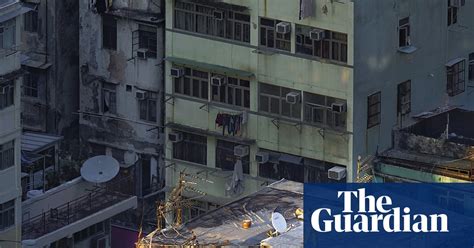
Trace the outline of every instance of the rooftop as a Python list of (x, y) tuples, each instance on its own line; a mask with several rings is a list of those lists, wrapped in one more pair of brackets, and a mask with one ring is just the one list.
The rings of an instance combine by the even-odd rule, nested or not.
[[(270, 242), (283, 244), (289, 240), (294, 244), (300, 243), (299, 247), (303, 245), (303, 222), (297, 220), (294, 213), (296, 209), (303, 208), (303, 184), (284, 180), (281, 180), (270, 185), (257, 192), (216, 209), (198, 217), (188, 222), (176, 229), (167, 229), (163, 230), (159, 233), (152, 233), (145, 238), (142, 243), (143, 247), (155, 247), (166, 245), (182, 245), (192, 243), (206, 246), (210, 245), (245, 246), (258, 246), (264, 240)], [(271, 223), (271, 216), (273, 212), (279, 212), (284, 216), (290, 229), (287, 233), (282, 234), (276, 238), (269, 238), (266, 232), (274, 230)], [(241, 222), (247, 219), (251, 219), (252, 223), (250, 229), (243, 229)], [(150, 246), (150, 239), (153, 241)], [(288, 234), (287, 238), (283, 237)]]
[(469, 128), (470, 123), (474, 123), (474, 112), (456, 108), (449, 108), (442, 111), (425, 112), (417, 117), (421, 119), (416, 123), (403, 129), (394, 131), (394, 143), (392, 149), (384, 152), (379, 155), (381, 163), (402, 167), (464, 180), (474, 181), (474, 164), (472, 158), (474, 150), (470, 147), (474, 145), (474, 130)]

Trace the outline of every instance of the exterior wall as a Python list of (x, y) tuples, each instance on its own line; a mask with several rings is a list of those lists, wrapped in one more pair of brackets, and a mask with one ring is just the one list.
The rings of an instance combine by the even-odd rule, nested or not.
[[(90, 1), (82, 0), (80, 4), (80, 76), (80, 121), (81, 155), (85, 158), (90, 156), (89, 146), (92, 143), (111, 148), (154, 156), (157, 161), (161, 152), (162, 137), (159, 127), (162, 123), (161, 96), (157, 99), (157, 122), (151, 122), (140, 120), (139, 102), (136, 97), (136, 92), (140, 90), (150, 91), (162, 94), (162, 68), (161, 63), (163, 56), (163, 30), (161, 24), (154, 24), (139, 22), (134, 19), (115, 16), (117, 23), (117, 51), (102, 48), (102, 15), (93, 12), (89, 7)], [(145, 60), (138, 59), (133, 53), (133, 32), (138, 30), (139, 23), (157, 28), (157, 59), (149, 58)], [(101, 85), (103, 81), (116, 85), (116, 104), (117, 114), (101, 113)], [(134, 1), (133, 6), (128, 5), (129, 1), (114, 1), (113, 9), (119, 11), (127, 7), (136, 8), (132, 11), (139, 11), (159, 15), (159, 8), (147, 1)], [(151, 167), (152, 174), (156, 175), (159, 171), (158, 162)], [(139, 176), (136, 183), (140, 184)], [(140, 173), (137, 165), (136, 170)]]
[[(378, 171), (386, 175), (393, 176), (399, 178), (411, 180), (428, 183), (470, 183), (470, 181), (463, 180), (446, 176), (438, 175), (437, 174), (420, 171), (399, 167), (395, 165), (387, 164), (384, 163), (379, 165), (379, 169)], [(387, 182), (382, 178), (375, 182)]]
[(77, 94), (79, 85), (78, 44), (78, 1), (56, 1), (40, 0), (36, 7), (38, 15), (37, 23), (38, 27), (37, 33), (21, 29), (24, 46), (24, 55), (34, 60), (40, 65), (49, 65), (43, 69), (24, 66), (25, 70), (38, 73), (42, 76), (38, 84), (38, 98), (22, 95), (23, 125), (25, 129), (56, 134), (65, 136), (64, 147), (67, 151), (71, 144), (77, 141), (78, 116), (76, 112), (79, 108), (79, 94)]
[[(474, 33), (466, 31), (474, 25), (474, 19), (469, 15), (474, 9), (474, 3), (466, 1), (466, 5), (461, 8), (458, 15), (458, 24), (447, 27), (447, 3), (443, 0), (426, 1), (418, 0), (412, 1), (408, 0), (386, 1), (369, 0), (356, 2), (354, 9), (354, 64), (355, 68), (353, 89), (354, 93), (353, 104), (355, 113), (353, 122), (354, 134), (354, 140), (352, 152), (355, 158), (359, 155), (364, 156), (374, 154), (377, 149), (381, 152), (391, 146), (391, 130), (397, 127), (409, 125), (415, 121), (411, 117), (424, 111), (428, 111), (447, 105), (462, 105), (468, 108), (472, 108), (472, 101), (468, 102), (468, 94), (473, 90), (467, 87), (465, 92), (453, 97), (448, 97), (446, 90), (446, 62), (459, 57), (467, 58), (468, 54), (474, 51), (474, 42), (468, 42), (474, 40)], [(413, 54), (405, 54), (398, 52), (398, 20), (410, 16), (411, 34), (411, 44), (418, 48)], [(397, 85), (407, 80), (411, 80), (411, 113), (402, 119), (397, 117)], [(381, 124), (367, 130), (367, 97), (381, 90), (382, 101), (381, 106)]]
[[(339, 164), (345, 166), (351, 166), (352, 154), (351, 135), (329, 130), (324, 131), (319, 127), (303, 124), (300, 129), (293, 122), (280, 121), (279, 128), (271, 122), (275, 119), (258, 113), (258, 82), (266, 83), (347, 100), (348, 104), (347, 122), (347, 132), (352, 133), (352, 105), (353, 55), (352, 51), (353, 37), (352, 19), (353, 3), (336, 3), (328, 4), (324, 1), (316, 1), (316, 9), (320, 10), (326, 3), (329, 10), (327, 16), (318, 10), (315, 17), (299, 20), (299, 1), (276, 0), (268, 1), (256, 1), (250, 0), (232, 1), (228, 0), (224, 2), (247, 7), (251, 18), (250, 44), (243, 44), (173, 29), (174, 11), (174, 0), (166, 0), (166, 51), (167, 57), (176, 57), (202, 63), (212, 64), (254, 73), (255, 77), (250, 80), (250, 109), (246, 111), (235, 107), (215, 106), (211, 104), (203, 108), (206, 102), (191, 98), (175, 97), (166, 104), (166, 122), (204, 130), (200, 135), (204, 135), (208, 132), (219, 134), (223, 131), (214, 124), (218, 112), (233, 113), (248, 112), (248, 122), (242, 128), (242, 135), (234, 139), (237, 144), (242, 139), (255, 140), (255, 144), (250, 146), (250, 175), (244, 175), (244, 194), (254, 192), (272, 180), (258, 177), (258, 164), (255, 160), (255, 155), (260, 148)], [(266, 17), (291, 22), (293, 31), (296, 23), (348, 34), (348, 65), (339, 65), (295, 55), (295, 40), (293, 32), (292, 41), (292, 52), (276, 52), (269, 54), (256, 52), (259, 47), (259, 17)], [(199, 183), (198, 188), (208, 194), (208, 198), (220, 203), (233, 199), (225, 195), (225, 186), (233, 172), (223, 171), (215, 166), (216, 136), (207, 136), (207, 165), (203, 166), (192, 163), (172, 159), (173, 143), (166, 141), (166, 158), (170, 160), (168, 164), (172, 165), (167, 171), (166, 184), (170, 187), (174, 186), (180, 171), (186, 168), (186, 173), (195, 173), (214, 182), (213, 184)], [(172, 63), (167, 61), (165, 70), (166, 94), (173, 94), (173, 78), (169, 76)], [(168, 127), (167, 132), (173, 130)], [(323, 131), (325, 138), (321, 137)]]
[[(14, 79), (14, 103), (13, 105), (0, 110), (0, 121), (1, 125), (0, 132), (0, 145), (14, 140), (15, 161), (14, 166), (0, 171), (0, 205), (11, 200), (15, 200), (15, 225), (0, 232), (0, 239), (4, 240), (21, 241), (21, 185), (20, 176), (21, 172), (20, 153), (20, 143), (21, 132), (20, 119), (21, 111), (20, 104), (21, 76)], [(0, 48), (0, 76), (2, 76), (20, 69), (20, 53), (15, 49), (8, 51)], [(23, 24), (21, 16), (17, 16), (16, 18), (16, 47), (20, 46), (20, 33)], [(8, 13), (13, 9), (21, 7), (18, 2), (10, 7), (0, 8), (0, 16)], [(9, 242), (7, 243), (1, 243), (2, 247), (19, 247), (19, 243)]]

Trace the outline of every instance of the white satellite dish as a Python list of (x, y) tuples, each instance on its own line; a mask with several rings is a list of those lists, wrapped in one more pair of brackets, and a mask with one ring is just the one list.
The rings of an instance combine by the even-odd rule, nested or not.
[(285, 219), (282, 214), (275, 212), (273, 212), (272, 215), (271, 220), (273, 228), (279, 233), (285, 233), (287, 230), (287, 223)]
[(124, 162), (125, 166), (123, 166), (127, 168), (135, 164), (138, 160), (138, 156), (136, 152), (130, 150), (125, 152), (124, 153)]
[(81, 168), (81, 175), (86, 181), (94, 183), (103, 183), (109, 181), (115, 177), (118, 173), (120, 168), (119, 162), (112, 157), (103, 155), (99, 155), (101, 156), (96, 156), (88, 159), (84, 163)]

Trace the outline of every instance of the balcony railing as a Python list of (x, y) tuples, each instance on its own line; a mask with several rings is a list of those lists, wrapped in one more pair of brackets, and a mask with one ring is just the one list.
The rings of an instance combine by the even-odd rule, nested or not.
[(23, 221), (22, 226), (22, 239), (36, 239), (48, 233), (52, 232), (77, 221), (132, 197), (133, 187), (132, 181), (127, 177), (106, 185), (93, 190), (89, 193), (55, 208), (52, 208), (41, 214)]

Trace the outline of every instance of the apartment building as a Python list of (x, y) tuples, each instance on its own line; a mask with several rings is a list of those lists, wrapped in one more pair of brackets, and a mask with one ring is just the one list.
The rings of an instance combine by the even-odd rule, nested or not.
[(77, 1), (24, 0), (33, 9), (22, 17), (25, 24), (21, 31), (23, 46), (21, 64), (26, 73), (22, 87), (22, 125), (24, 130), (62, 136), (64, 137), (61, 146), (62, 150), (70, 153), (77, 149), (78, 131), (79, 85), (78, 44), (79, 14)]
[(80, 84), (79, 88), (80, 100), (79, 120), (80, 124), (81, 154), (83, 158), (99, 155), (109, 155), (119, 161), (121, 166), (119, 177), (131, 176), (135, 184), (134, 194), (140, 198), (140, 203), (147, 206), (139, 206), (136, 212), (124, 217), (120, 224), (137, 231), (143, 209), (154, 218), (154, 212), (148, 208), (154, 209), (158, 192), (164, 185), (164, 170), (162, 166), (163, 120), (164, 113), (163, 106), (163, 55), (164, 29), (163, 5), (160, 0), (145, 1), (103, 0), (92, 1), (80, 0), (79, 5), (80, 33), (79, 37), (80, 51), (79, 57), (80, 71)]
[(12, 0), (4, 0), (0, 2), (0, 240), (0, 247), (20, 247), (21, 235), (21, 201), (20, 160), (20, 144), (21, 128), (20, 119), (21, 111), (20, 104), (22, 73), (20, 62), (20, 31), (23, 25), (22, 14), (29, 10), (18, 1)]
[[(444, 106), (462, 105), (466, 108), (473, 108), (469, 98), (468, 67), (471, 72), (474, 33), (470, 31), (474, 21), (471, 15), (474, 4), (467, 1), (436, 0), (427, 2), (420, 0), (375, 1), (275, 0), (270, 1), (232, 0), (216, 1), (166, 0), (166, 66), (165, 70), (166, 140), (166, 182), (168, 190), (175, 185), (180, 171), (185, 170), (214, 183), (202, 182), (196, 187), (205, 193), (203, 209), (255, 191), (274, 180), (285, 179), (302, 182), (351, 182), (356, 178), (357, 159), (380, 153), (392, 146), (392, 130), (413, 124), (417, 114)], [(198, 212), (190, 210), (189, 216)]]

